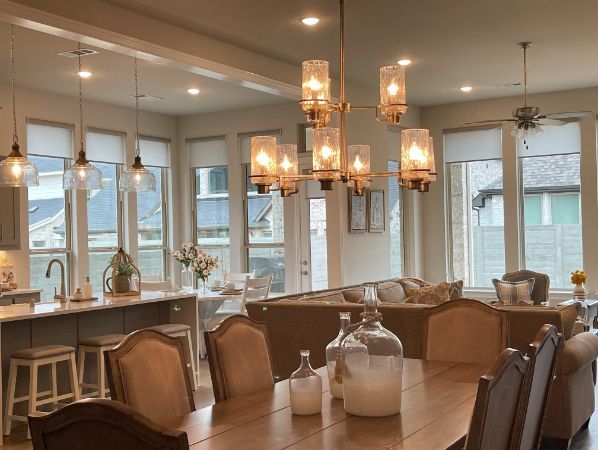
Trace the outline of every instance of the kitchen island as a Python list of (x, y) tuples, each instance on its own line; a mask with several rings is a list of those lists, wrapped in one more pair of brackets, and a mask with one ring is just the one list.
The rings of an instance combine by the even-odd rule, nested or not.
[[(140, 296), (114, 297), (104, 297), (100, 294), (97, 301), (75, 302), (46, 302), (0, 306), (0, 352), (2, 389), (0, 393), (0, 420), (3, 416), (6, 390), (6, 384), (11, 354), (18, 350), (35, 346), (53, 344), (69, 345), (76, 348), (80, 339), (101, 335), (118, 333), (127, 334), (136, 330), (156, 325), (170, 323), (182, 323), (191, 326), (194, 358), (197, 362), (199, 344), (197, 293), (159, 292), (142, 292)], [(17, 395), (26, 395), (27, 378), (25, 373), (20, 373)], [(40, 392), (49, 388), (49, 378), (44, 371), (40, 370)], [(59, 390), (62, 384), (67, 385), (67, 376), (66, 367), (58, 367)], [(95, 378), (95, 366), (88, 373)]]

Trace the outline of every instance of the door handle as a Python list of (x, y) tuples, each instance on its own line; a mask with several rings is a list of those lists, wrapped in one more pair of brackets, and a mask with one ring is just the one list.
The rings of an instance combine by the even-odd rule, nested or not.
[(304, 275), (308, 275), (308, 271), (306, 270), (304, 270), (300, 272), (302, 273), (300, 274)]

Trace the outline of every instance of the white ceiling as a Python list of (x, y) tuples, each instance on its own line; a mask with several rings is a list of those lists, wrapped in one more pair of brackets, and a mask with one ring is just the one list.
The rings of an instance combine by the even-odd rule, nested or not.
[[(376, 89), (379, 67), (408, 56), (414, 61), (407, 74), (408, 102), (422, 106), (484, 98), (510, 96), (520, 92), (520, 88), (508, 85), (522, 81), (520, 51), (516, 45), (518, 41), (529, 40), (536, 42), (529, 54), (529, 79), (531, 93), (579, 88), (598, 85), (598, 25), (598, 2), (594, 0), (563, 1), (559, 0), (414, 0), (408, 1), (386, 0), (347, 0), (347, 76), (351, 82)], [(337, 65), (338, 25), (336, 0), (262, 0), (249, 2), (245, 0), (170, 0), (166, 2), (151, 0), (103, 0), (130, 10), (294, 64), (306, 59), (326, 59)], [(314, 14), (322, 19), (319, 25), (310, 29), (299, 22), (297, 18)], [(457, 89), (465, 84), (471, 84), (475, 90), (467, 95)]]
[[(258, 106), (288, 101), (279, 97), (151, 62), (139, 60), (139, 92), (163, 98), (155, 101), (140, 100), (140, 109), (172, 115), (185, 115)], [(77, 81), (77, 59), (58, 56), (59, 52), (76, 49), (77, 43), (58, 37), (15, 26), (17, 77), (17, 85), (55, 93), (76, 96), (78, 92)], [(84, 98), (122, 106), (134, 107), (133, 57), (96, 48), (100, 53), (82, 58), (83, 69), (93, 72), (92, 78), (84, 80)], [(0, 24), (0, 49), (0, 83), (8, 84), (10, 80), (9, 52), (10, 26), (4, 23)], [(198, 96), (191, 96), (186, 92), (189, 87), (197, 87), (202, 91)]]

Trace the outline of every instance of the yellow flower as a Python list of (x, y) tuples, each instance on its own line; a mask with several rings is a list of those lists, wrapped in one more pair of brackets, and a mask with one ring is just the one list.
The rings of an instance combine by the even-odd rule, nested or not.
[(574, 284), (582, 284), (586, 282), (588, 278), (588, 275), (582, 270), (576, 270), (575, 272), (571, 272), (571, 283)]

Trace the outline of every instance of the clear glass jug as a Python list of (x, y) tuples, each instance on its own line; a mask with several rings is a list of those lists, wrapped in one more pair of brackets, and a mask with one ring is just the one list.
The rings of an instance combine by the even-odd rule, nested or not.
[(309, 359), (310, 350), (300, 350), (301, 360), (301, 365), (298, 370), (292, 373), (289, 379), (290, 398), (291, 406), (291, 413), (298, 415), (308, 415), (321, 413), (322, 405), (322, 380), (319, 374), (311, 367)]
[(327, 370), (331, 395), (335, 398), (339, 399), (343, 399), (343, 388), (342, 383), (338, 383), (343, 379), (335, 374), (337, 359), (340, 355), (340, 348), (341, 339), (346, 329), (350, 324), (350, 312), (339, 312), (340, 320), (340, 330), (338, 336), (326, 346), (326, 352)]

